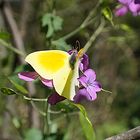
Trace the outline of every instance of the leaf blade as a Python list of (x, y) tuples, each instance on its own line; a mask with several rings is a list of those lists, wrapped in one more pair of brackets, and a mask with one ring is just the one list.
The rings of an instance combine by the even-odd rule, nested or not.
[(80, 110), (79, 117), (82, 128), (85, 136), (86, 140), (96, 140), (95, 134), (92, 124), (89, 119), (87, 115), (87, 113), (84, 107), (85, 106), (83, 106), (80, 104), (74, 104), (73, 102), (73, 106), (74, 105)]

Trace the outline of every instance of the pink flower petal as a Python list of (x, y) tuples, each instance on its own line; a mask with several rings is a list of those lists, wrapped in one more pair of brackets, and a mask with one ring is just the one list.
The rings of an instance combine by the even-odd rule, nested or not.
[(76, 95), (74, 97), (74, 99), (73, 99), (75, 103), (78, 103), (84, 100), (92, 101), (92, 99), (85, 88), (81, 89), (80, 89)]
[(84, 74), (88, 79), (92, 78), (93, 82), (96, 78), (96, 74), (95, 71), (94, 71), (91, 69), (87, 69), (84, 73)]
[(82, 86), (87, 87), (88, 78), (84, 75), (83, 75), (79, 78), (78, 79), (78, 80)]
[(100, 92), (102, 89), (101, 84), (99, 82), (95, 81), (94, 81), (93, 85), (91, 86), (93, 86), (95, 91), (98, 92)]
[(41, 82), (46, 86), (51, 88), (55, 86), (53, 86), (53, 81), (52, 80), (48, 80), (43, 78), (41, 78)]
[(97, 97), (97, 95), (94, 87), (90, 86), (89, 86), (85, 89), (87, 89), (87, 91), (91, 98), (91, 100), (95, 100)]
[(89, 59), (87, 55), (85, 54), (84, 54), (81, 60), (80, 66), (79, 66), (81, 71), (84, 71), (88, 69), (89, 65)]
[(129, 4), (129, 10), (134, 14), (132, 15), (137, 16), (139, 14), (140, 10), (140, 4), (135, 4), (134, 1)]
[(123, 6), (115, 10), (115, 15), (118, 16), (123, 16), (128, 12), (128, 8), (125, 6)]
[(140, 0), (134, 0), (135, 5), (136, 4), (140, 4)]
[(21, 79), (25, 81), (32, 81), (37, 79), (39, 75), (35, 72), (20, 72), (19, 74), (18, 72), (18, 77)]
[(130, 3), (132, 0), (118, 0), (119, 2), (125, 5)]
[(60, 94), (55, 93), (51, 94), (48, 98), (48, 103), (52, 105), (54, 105), (59, 102), (65, 100), (65, 97), (58, 95)]

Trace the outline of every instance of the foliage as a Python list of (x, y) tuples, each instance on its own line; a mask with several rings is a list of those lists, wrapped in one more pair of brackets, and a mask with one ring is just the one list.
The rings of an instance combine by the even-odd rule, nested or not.
[(81, 105), (72, 103), (67, 100), (61, 102), (53, 106), (48, 105), (46, 101), (52, 90), (46, 88), (39, 80), (35, 80), (32, 85), (30, 83), (26, 83), (18, 78), (17, 74), (22, 71), (34, 71), (29, 65), (23, 64), (22, 59), (24, 60), (25, 55), (16, 41), (13, 31), (5, 18), (1, 14), (0, 31), (0, 67), (1, 71), (0, 76), (0, 132), (1, 134), (0, 139), (21, 140), (21, 139), (28, 140), (71, 140), (76, 138), (76, 140), (85, 140), (104, 139), (112, 135), (115, 135), (136, 126), (140, 125), (140, 115), (139, 108), (140, 90), (139, 86), (140, 82), (140, 47), (140, 42), (139, 38), (140, 34), (140, 17), (130, 15), (129, 13), (123, 17), (117, 17), (114, 15), (114, 11), (117, 1), (107, 0), (94, 1), (90, 0), (86, 1), (82, 0), (78, 1), (73, 0), (69, 1), (44, 0), (42, 1), (32, 1), (30, 4), (27, 0), (27, 10), (20, 1), (13, 1), (9, 2), (12, 8), (13, 20), (14, 20), (19, 31), (22, 42), (27, 53), (33, 52), (37, 50), (59, 49), (67, 51), (67, 50), (75, 48), (75, 43), (77, 39), (81, 43), (80, 47), (84, 47), (87, 42), (89, 43), (90, 37), (95, 33), (99, 26), (101, 21), (105, 19), (105, 26), (100, 36), (96, 37), (90, 48), (88, 49), (87, 53), (90, 59), (90, 66), (96, 70), (97, 74), (97, 78), (102, 84), (103, 88), (110, 90), (113, 93), (98, 93), (97, 101), (91, 102), (82, 101)]

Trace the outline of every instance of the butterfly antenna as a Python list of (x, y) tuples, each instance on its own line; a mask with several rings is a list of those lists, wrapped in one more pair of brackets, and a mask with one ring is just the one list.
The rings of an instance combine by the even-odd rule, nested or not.
[(76, 45), (76, 50), (80, 51), (78, 50), (80, 50), (80, 46), (81, 46), (79, 41), (77, 40), (76, 39), (76, 43), (75, 47)]

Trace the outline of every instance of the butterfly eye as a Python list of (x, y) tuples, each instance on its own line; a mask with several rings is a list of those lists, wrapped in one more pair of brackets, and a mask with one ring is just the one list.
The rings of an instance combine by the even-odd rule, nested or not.
[(69, 62), (71, 69), (74, 69), (74, 67), (76, 60), (77, 51), (75, 50), (74, 50), (71, 55)]

